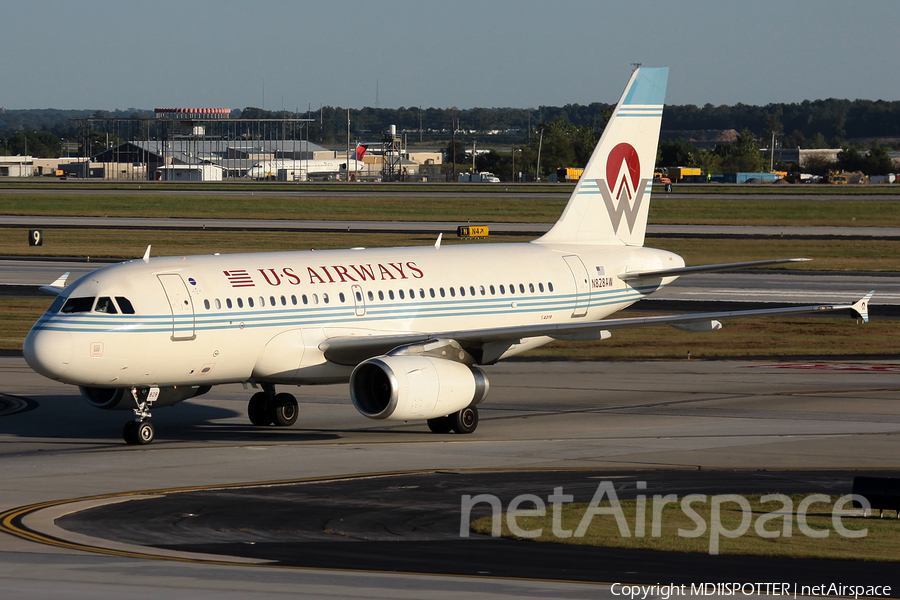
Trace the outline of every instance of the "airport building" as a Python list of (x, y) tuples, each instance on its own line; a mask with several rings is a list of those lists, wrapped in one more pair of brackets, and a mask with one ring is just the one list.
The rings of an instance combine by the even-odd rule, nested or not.
[[(92, 117), (79, 119), (82, 139), (79, 145), (90, 158), (80, 158), (60, 167), (69, 177), (115, 180), (148, 180), (217, 181), (247, 177), (254, 166), (265, 164), (273, 166), (265, 172), (272, 178), (287, 180), (360, 178), (370, 180), (421, 179), (426, 170), (424, 166), (440, 165), (440, 152), (411, 153), (402, 151), (397, 135), (385, 135), (383, 140), (367, 144), (367, 154), (362, 158), (363, 168), (349, 175), (346, 171), (347, 150), (330, 150), (307, 140), (309, 119), (287, 117), (280, 119), (232, 119), (230, 109), (200, 108), (157, 108), (153, 118), (114, 118)], [(330, 161), (337, 162), (332, 171), (312, 173), (303, 161)], [(9, 172), (19, 174), (21, 167), (10, 167)], [(383, 142), (390, 137), (391, 144)]]

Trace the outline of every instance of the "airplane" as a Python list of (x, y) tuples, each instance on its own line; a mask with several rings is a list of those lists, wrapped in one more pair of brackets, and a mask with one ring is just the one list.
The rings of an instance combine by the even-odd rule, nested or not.
[(99, 268), (66, 286), (64, 277), (41, 289), (58, 296), (29, 332), (22, 348), (27, 363), (37, 372), (53, 380), (79, 386), (83, 398), (99, 409), (133, 410), (135, 417), (124, 426), (123, 437), (128, 444), (147, 444), (155, 437), (150, 411), (205, 394), (215, 385), (239, 383), (261, 389), (249, 398), (248, 417), (254, 425), (292, 426), (300, 414), (296, 398), (275, 386), (348, 383), (352, 404), (367, 418), (389, 421), (424, 421), (432, 432), (466, 434), (475, 432), (479, 419), (478, 406), (488, 394), (489, 382), (482, 367), (556, 340), (578, 341), (607, 339), (617, 329), (667, 324), (687, 331), (715, 331), (730, 318), (844, 311), (867, 322), (870, 293), (852, 305), (829, 305), (629, 318), (607, 318), (684, 275), (795, 262), (807, 259), (781, 259), (688, 267), (677, 253), (643, 247), (668, 69), (639, 67), (633, 74), (559, 220), (543, 237), (524, 243), (441, 246), (440, 234), (433, 246), (319, 251), (291, 251), (150, 258), (150, 246), (142, 258)]
[[(297, 178), (305, 181), (310, 174), (333, 173), (347, 172), (348, 166), (348, 161), (337, 159), (319, 159), (307, 160), (275, 159), (267, 161), (261, 161), (256, 163), (248, 169), (246, 176), (253, 179), (265, 179), (277, 176), (279, 170), (283, 169), (294, 173)], [(349, 161), (349, 170), (353, 172), (358, 172), (366, 169), (368, 165), (362, 161), (368, 146), (360, 145), (356, 147), (355, 158)]]

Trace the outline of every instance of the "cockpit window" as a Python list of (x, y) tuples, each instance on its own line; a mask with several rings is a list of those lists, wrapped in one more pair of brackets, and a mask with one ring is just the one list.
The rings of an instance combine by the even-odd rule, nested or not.
[(90, 312), (94, 303), (94, 297), (70, 297), (65, 303), (60, 312), (65, 314), (83, 312)]
[(114, 303), (110, 297), (100, 297), (97, 302), (95, 309), (94, 308), (95, 312), (105, 313), (110, 314), (117, 314), (117, 310)]
[(123, 314), (135, 314), (135, 311), (131, 302), (127, 298), (123, 297), (115, 297), (116, 301)]
[(58, 312), (65, 302), (65, 298), (61, 297), (62, 296), (57, 296), (51, 305), (47, 310), (48, 313), (54, 314)]

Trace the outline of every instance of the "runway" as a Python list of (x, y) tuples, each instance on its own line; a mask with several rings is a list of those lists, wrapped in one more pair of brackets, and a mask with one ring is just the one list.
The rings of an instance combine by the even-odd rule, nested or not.
[[(487, 368), (492, 393), (482, 406), (480, 428), (471, 436), (435, 436), (422, 424), (369, 422), (354, 411), (344, 385), (297, 389), (302, 418), (292, 429), (254, 428), (246, 420), (247, 391), (236, 385), (215, 388), (210, 394), (154, 413), (158, 439), (149, 447), (126, 447), (118, 438), (127, 413), (98, 411), (79, 399), (76, 389), (35, 376), (18, 357), (0, 359), (0, 466), (4, 475), (0, 509), (101, 495), (203, 486), (220, 487), (123, 502), (85, 512), (35, 513), (26, 524), (34, 530), (64, 535), (69, 546), (52, 546), (6, 535), (0, 537), (0, 581), (6, 597), (188, 596), (195, 597), (358, 597), (375, 598), (614, 597), (607, 585), (572, 581), (636, 581), (650, 575), (687, 577), (690, 568), (703, 569), (703, 582), (732, 575), (763, 582), (803, 570), (732, 557), (650, 555), (616, 562), (612, 553), (583, 556), (569, 550), (552, 553), (574, 577), (560, 577), (558, 563), (536, 561), (529, 541), (450, 539), (459, 526), (462, 493), (547, 494), (558, 484), (582, 498), (605, 477), (626, 493), (636, 479), (647, 481), (650, 491), (705, 492), (775, 488), (844, 493), (854, 471), (899, 472), (896, 439), (900, 429), (900, 367), (894, 362), (844, 362), (816, 365), (719, 361), (621, 362), (511, 362)], [(200, 561), (177, 562), (140, 558), (126, 551), (100, 554), (73, 549), (89, 538), (148, 552), (201, 553)], [(872, 584), (889, 585), (897, 578), (892, 564), (870, 563), (845, 567)], [(437, 575), (424, 567), (437, 556), (456, 569), (464, 558), (484, 572)], [(845, 574), (838, 562), (809, 566), (821, 579), (838, 581)], [(534, 563), (529, 579), (503, 570)], [(312, 478), (323, 481), (277, 485), (271, 482)], [(260, 487), (228, 487), (255, 482), (270, 482)], [(374, 477), (401, 470), (415, 473)]]

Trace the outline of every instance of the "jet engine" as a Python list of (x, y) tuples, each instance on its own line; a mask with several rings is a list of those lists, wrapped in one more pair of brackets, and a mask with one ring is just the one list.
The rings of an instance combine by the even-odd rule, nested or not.
[[(78, 386), (81, 394), (92, 406), (106, 410), (130, 410), (136, 407), (130, 389), (122, 388), (107, 388)], [(210, 390), (210, 386), (186, 387), (177, 387), (160, 388), (158, 399), (153, 402), (153, 408), (170, 406), (187, 399), (204, 394)]]
[(360, 363), (352, 373), (350, 381), (350, 392), (353, 403), (359, 412), (369, 418), (391, 420), (416, 420), (442, 417), (480, 403), (487, 395), (490, 386), (484, 374), (479, 368), (440, 358), (410, 355), (396, 356), (387, 355), (372, 358)]

